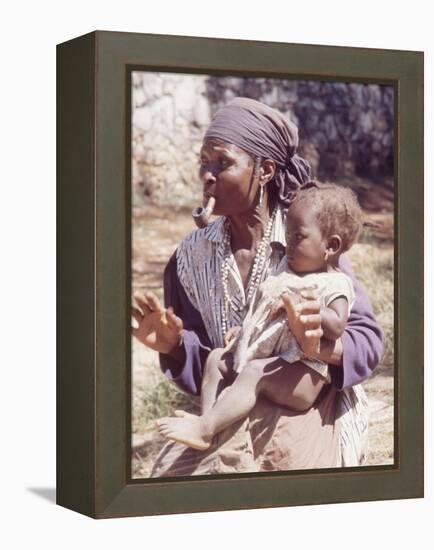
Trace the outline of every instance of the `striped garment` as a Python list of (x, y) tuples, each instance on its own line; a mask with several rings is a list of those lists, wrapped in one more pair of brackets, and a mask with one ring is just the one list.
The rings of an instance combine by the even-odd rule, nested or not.
[[(214, 347), (224, 347), (222, 329), (222, 313), (224, 306), (222, 280), (221, 276), (225, 250), (223, 245), (223, 241), (228, 222), (224, 217), (220, 217), (204, 229), (195, 230), (183, 240), (176, 253), (178, 277), (192, 305), (200, 312), (208, 335)], [(228, 288), (234, 307), (230, 307), (228, 318), (228, 328), (241, 325), (248, 309), (247, 297), (249, 286), (245, 291), (235, 259), (232, 252), (229, 259)], [(271, 234), (270, 243), (262, 273), (261, 282), (271, 275), (275, 274), (285, 251), (286, 244), (285, 233), (285, 211), (279, 207), (277, 211)]]

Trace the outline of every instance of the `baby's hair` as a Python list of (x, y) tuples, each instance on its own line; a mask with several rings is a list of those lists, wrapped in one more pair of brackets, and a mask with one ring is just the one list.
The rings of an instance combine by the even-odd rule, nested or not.
[(324, 238), (336, 234), (342, 238), (342, 251), (345, 252), (357, 241), (364, 223), (362, 210), (358, 202), (356, 194), (349, 188), (340, 186), (330, 183), (322, 183), (315, 181), (309, 181), (297, 194), (289, 207), (289, 211), (292, 206), (301, 203), (313, 205), (315, 211), (317, 220)]

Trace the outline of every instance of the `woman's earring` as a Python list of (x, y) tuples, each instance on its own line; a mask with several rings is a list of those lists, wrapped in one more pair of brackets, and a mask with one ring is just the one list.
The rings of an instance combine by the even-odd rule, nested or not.
[(261, 178), (259, 183), (260, 187), (260, 193), (259, 202), (259, 206), (263, 205), (262, 204), (264, 191), (265, 183), (266, 182), (262, 183), (264, 181), (263, 178)]

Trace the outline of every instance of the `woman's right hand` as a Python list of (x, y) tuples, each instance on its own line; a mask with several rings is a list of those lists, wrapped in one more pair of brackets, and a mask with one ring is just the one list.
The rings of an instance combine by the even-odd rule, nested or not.
[(133, 335), (144, 345), (160, 353), (170, 354), (171, 352), (182, 344), (183, 321), (175, 315), (172, 308), (164, 308), (156, 296), (150, 292), (143, 293), (137, 292), (134, 295), (135, 303), (132, 308), (132, 315), (138, 325), (132, 328)]

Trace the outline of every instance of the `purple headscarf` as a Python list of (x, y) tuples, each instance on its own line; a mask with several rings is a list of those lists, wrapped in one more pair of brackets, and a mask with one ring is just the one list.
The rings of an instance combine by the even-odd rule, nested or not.
[(274, 179), (277, 189), (279, 201), (286, 205), (291, 202), (296, 192), (310, 180), (310, 167), (307, 162), (296, 154), (298, 143), (298, 129), (292, 122), (288, 120), (278, 111), (260, 102), (247, 98), (236, 98), (216, 112), (204, 139), (217, 139), (234, 144), (253, 156), (274, 160), (276, 164), (276, 173)]

